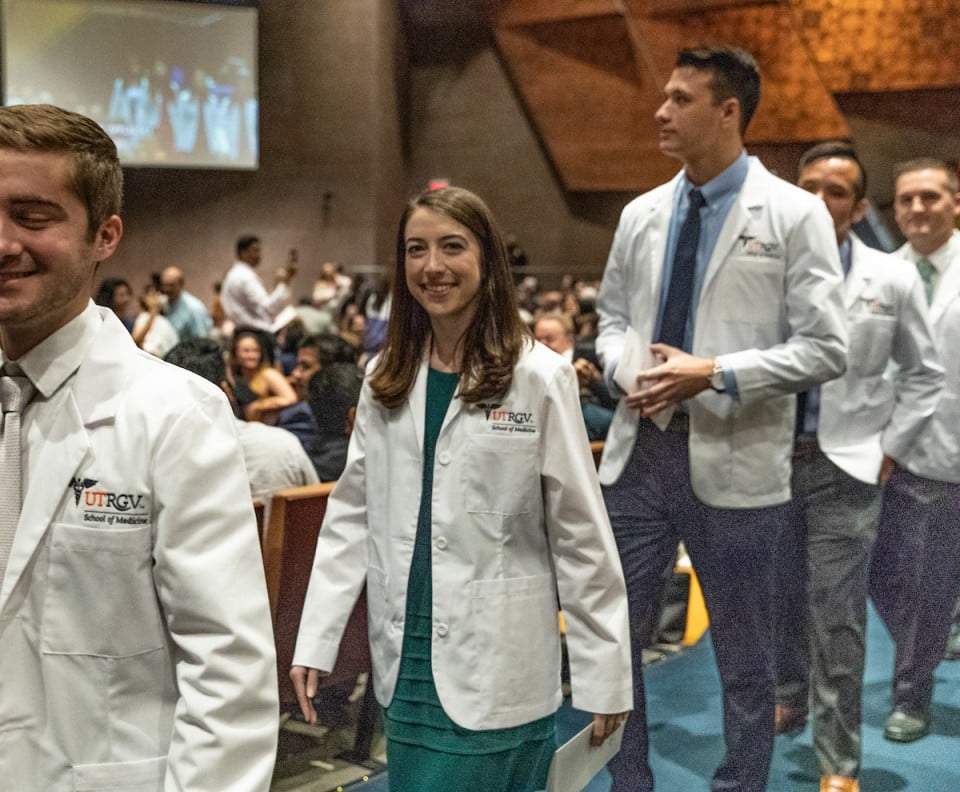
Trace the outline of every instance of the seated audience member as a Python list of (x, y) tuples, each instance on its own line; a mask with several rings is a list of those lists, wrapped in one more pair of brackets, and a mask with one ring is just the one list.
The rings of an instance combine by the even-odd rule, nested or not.
[(160, 289), (167, 298), (167, 303), (163, 313), (176, 330), (180, 339), (195, 337), (206, 337), (211, 333), (213, 322), (203, 302), (185, 289), (184, 275), (181, 269), (175, 266), (168, 266), (160, 273)]
[(289, 379), (298, 399), (297, 403), (284, 409), (278, 414), (275, 425), (295, 434), (306, 449), (316, 434), (316, 427), (312, 413), (307, 402), (309, 380), (323, 366), (342, 362), (356, 365), (356, 352), (345, 340), (332, 333), (321, 333), (308, 336), (301, 341), (297, 351), (296, 365), (290, 374)]
[(320, 274), (314, 286), (312, 294), (312, 304), (318, 308), (325, 308), (334, 312), (338, 310), (344, 299), (349, 294), (352, 283), (351, 278), (343, 273), (341, 264), (333, 262), (324, 262), (321, 266)]
[(336, 323), (333, 313), (327, 309), (317, 308), (311, 304), (309, 297), (304, 297), (294, 309), (298, 319), (303, 323), (306, 334), (328, 333), (336, 333)]
[(139, 299), (141, 310), (134, 322), (131, 334), (135, 343), (143, 350), (158, 357), (163, 357), (180, 341), (178, 333), (171, 322), (163, 314), (163, 304), (162, 295), (149, 285)]
[(555, 312), (542, 315), (534, 324), (534, 334), (537, 340), (572, 363), (577, 373), (580, 386), (581, 408), (590, 441), (605, 439), (617, 401), (611, 396), (602, 378), (601, 367), (597, 359), (590, 339), (575, 339), (573, 322), (567, 315)]
[(297, 353), (300, 343), (306, 335), (305, 327), (302, 321), (298, 317), (293, 319), (277, 332), (275, 358), (283, 375), (289, 378), (297, 363)]
[(127, 281), (120, 278), (106, 278), (101, 282), (93, 301), (98, 305), (109, 308), (114, 312), (128, 331), (132, 332), (135, 318), (129, 315), (129, 308), (133, 293)]
[[(256, 422), (249, 422), (237, 419), (237, 427), (251, 490), (251, 497), (264, 499), (266, 520), (269, 515), (270, 495), (281, 489), (317, 483), (318, 479), (311, 461), (296, 438), (283, 430)], [(188, 338), (176, 345), (165, 357), (166, 361), (197, 374), (218, 386), (224, 391), (236, 414), (237, 406), (221, 348), (214, 340), (203, 338)]]
[(283, 375), (272, 364), (271, 349), (267, 345), (262, 334), (249, 328), (236, 331), (230, 349), (231, 370), (235, 378), (235, 394), (244, 418), (249, 421), (273, 422), (280, 410), (297, 402), (296, 393)]
[(339, 478), (345, 466), (350, 436), (363, 379), (362, 371), (354, 363), (333, 363), (321, 367), (309, 380), (309, 405), (317, 427), (316, 436), (307, 449), (320, 481), (334, 481)]

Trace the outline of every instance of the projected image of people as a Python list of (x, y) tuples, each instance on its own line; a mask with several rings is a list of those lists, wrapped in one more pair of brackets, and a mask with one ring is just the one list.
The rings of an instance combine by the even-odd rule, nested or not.
[[(56, 0), (57, 7), (69, 6), (71, 14), (51, 15), (48, 0), (7, 0), (3, 6), (4, 104), (51, 103), (86, 114), (100, 124), (114, 140), (124, 165), (254, 168), (258, 165), (257, 12), (255, 8), (165, 3), (148, 0), (107, 0), (93, 4), (77, 0)], [(116, 47), (90, 46), (91, 36), (95, 42), (116, 41)]]

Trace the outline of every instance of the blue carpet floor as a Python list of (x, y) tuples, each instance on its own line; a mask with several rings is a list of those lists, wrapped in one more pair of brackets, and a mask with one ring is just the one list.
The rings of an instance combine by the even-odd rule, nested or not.
[[(884, 741), (881, 730), (889, 709), (889, 691), (893, 649), (888, 635), (872, 609), (868, 629), (868, 652), (864, 694), (864, 706), (862, 792), (960, 792), (960, 662), (942, 662), (936, 673), (932, 732), (927, 738), (905, 746)], [(655, 775), (658, 792), (707, 792), (713, 770), (723, 756), (719, 685), (709, 640), (705, 637), (700, 643), (677, 656), (646, 667), (646, 678), (651, 744), (651, 762)], [(798, 736), (777, 738), (768, 788), (770, 792), (816, 792), (820, 772), (812, 748), (810, 727)], [(561, 741), (576, 732), (590, 717), (564, 704), (558, 715), (558, 736)], [(349, 787), (350, 792), (388, 792), (386, 772), (365, 783)], [(605, 770), (587, 786), (588, 792), (609, 792), (610, 779)]]

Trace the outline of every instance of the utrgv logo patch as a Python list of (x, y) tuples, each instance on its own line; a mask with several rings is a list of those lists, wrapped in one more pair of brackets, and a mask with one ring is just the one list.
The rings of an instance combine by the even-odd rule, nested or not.
[(80, 476), (71, 479), (69, 485), (73, 491), (76, 505), (80, 506), (83, 500), (82, 520), (87, 523), (142, 525), (150, 522), (150, 504), (148, 496), (144, 494), (111, 492), (104, 489), (90, 489), (98, 484), (98, 480)]
[(759, 238), (745, 234), (738, 237), (741, 247), (741, 251), (746, 255), (759, 257), (784, 258), (784, 248), (777, 242), (763, 242)]
[(537, 431), (536, 417), (534, 413), (520, 410), (504, 409), (502, 404), (480, 404), (480, 408), (484, 409), (488, 427), (492, 432), (523, 433), (533, 433)]

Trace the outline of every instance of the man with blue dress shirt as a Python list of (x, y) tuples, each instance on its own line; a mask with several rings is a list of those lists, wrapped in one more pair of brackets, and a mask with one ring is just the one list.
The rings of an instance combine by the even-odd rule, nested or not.
[[(843, 376), (800, 395), (792, 479), (793, 497), (778, 544), (777, 607), (777, 733), (790, 733), (804, 728), (809, 706), (813, 714), (813, 743), (822, 776), (821, 792), (858, 792), (861, 757), (861, 708), (870, 559), (880, 514), (881, 486), (890, 476), (897, 461), (905, 458), (937, 405), (943, 381), (928, 320), (923, 286), (918, 272), (898, 258), (867, 247), (851, 230), (867, 209), (865, 171), (852, 145), (837, 140), (816, 145), (801, 157), (798, 185), (823, 199), (832, 217), (845, 278), (844, 293), (849, 335), (848, 368)], [(897, 374), (887, 375), (892, 363)]]
[(621, 753), (610, 763), (614, 792), (647, 792), (652, 789), (640, 654), (651, 627), (663, 574), (682, 539), (704, 590), (723, 693), (726, 755), (714, 775), (712, 789), (757, 792), (765, 790), (774, 738), (773, 583), (775, 537), (783, 504), (788, 503), (796, 394), (844, 372), (846, 335), (841, 292), (842, 276), (832, 224), (822, 201), (771, 174), (743, 150), (743, 134), (759, 101), (760, 76), (754, 58), (740, 49), (718, 46), (681, 50), (665, 89), (665, 100), (656, 114), (661, 150), (685, 166), (673, 180), (637, 198), (623, 210), (599, 292), (600, 331), (596, 346), (609, 384), (622, 392), (606, 442), (599, 472), (629, 591), (637, 712), (627, 721)]
[(175, 266), (168, 266), (161, 272), (160, 287), (168, 302), (163, 313), (177, 331), (180, 340), (208, 337), (212, 328), (212, 321), (203, 302), (184, 289), (184, 276), (182, 270)]

